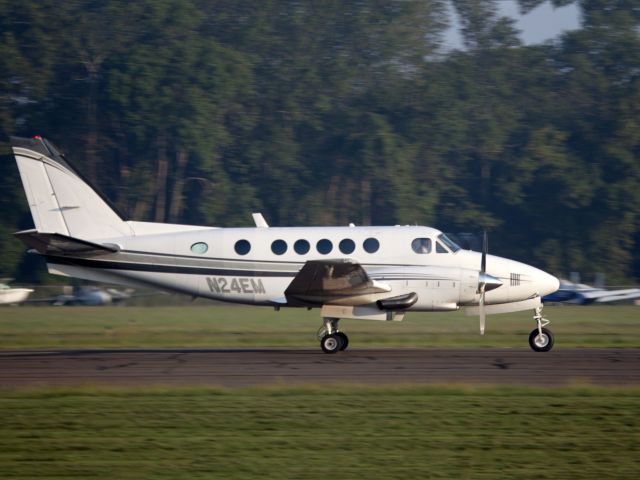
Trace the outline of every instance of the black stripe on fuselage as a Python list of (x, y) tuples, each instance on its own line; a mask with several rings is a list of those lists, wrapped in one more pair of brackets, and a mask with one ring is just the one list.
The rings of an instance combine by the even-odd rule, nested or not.
[(229, 269), (194, 267), (188, 267), (173, 265), (144, 264), (124, 262), (108, 261), (84, 258), (49, 256), (45, 256), (47, 263), (109, 270), (128, 271), (159, 273), (168, 273), (198, 275), (237, 276), (244, 276), (249, 277), (253, 276), (270, 277), (289, 277), (293, 278), (297, 273), (297, 271), (285, 272)]

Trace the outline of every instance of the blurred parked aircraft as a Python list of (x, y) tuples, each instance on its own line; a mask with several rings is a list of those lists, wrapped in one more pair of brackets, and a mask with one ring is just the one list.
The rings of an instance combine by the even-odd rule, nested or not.
[(609, 290), (604, 288), (604, 280), (600, 275), (596, 278), (596, 282), (594, 286), (588, 285), (580, 282), (579, 274), (574, 272), (571, 276), (571, 281), (567, 280), (561, 280), (559, 290), (543, 297), (543, 302), (547, 303), (551, 302), (577, 304), (582, 305), (628, 301), (640, 299), (640, 289), (638, 288)]
[(18, 304), (24, 302), (33, 291), (32, 289), (22, 288), (11, 288), (7, 283), (13, 279), (0, 279), (0, 305), (13, 305)]
[(53, 305), (75, 305), (92, 306), (107, 305), (121, 302), (130, 298), (134, 290), (133, 289), (119, 290), (112, 288), (104, 289), (97, 287), (84, 287), (74, 286), (71, 291), (58, 296), (50, 300)]

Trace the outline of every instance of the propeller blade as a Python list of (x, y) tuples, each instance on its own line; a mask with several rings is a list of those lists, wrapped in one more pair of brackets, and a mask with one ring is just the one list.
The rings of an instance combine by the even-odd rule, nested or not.
[(483, 245), (482, 249), (481, 266), (481, 273), (485, 273), (486, 271), (486, 258), (488, 250), (488, 237), (487, 232), (485, 229), (483, 232)]
[[(498, 280), (486, 274), (486, 258), (488, 250), (488, 238), (487, 231), (483, 230), (483, 241), (480, 273), (479, 278), (478, 293), (480, 294), (479, 305), (480, 334), (484, 336), (486, 315), (485, 310), (485, 296), (487, 283), (493, 283), (492, 280)], [(489, 289), (496, 288), (497, 287), (493, 287)]]
[(485, 320), (486, 316), (485, 311), (485, 291), (484, 284), (481, 288), (480, 298), (479, 305), (479, 311), (480, 331), (481, 335), (484, 335), (485, 329)]

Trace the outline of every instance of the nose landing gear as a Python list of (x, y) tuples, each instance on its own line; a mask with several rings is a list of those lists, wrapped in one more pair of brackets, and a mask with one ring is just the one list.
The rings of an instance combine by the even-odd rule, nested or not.
[(535, 309), (533, 318), (537, 323), (537, 327), (529, 334), (529, 344), (532, 349), (537, 352), (546, 352), (551, 350), (554, 344), (554, 337), (551, 331), (545, 327), (551, 322), (542, 316), (542, 306), (540, 306)]
[(323, 320), (323, 324), (318, 331), (317, 335), (320, 340), (320, 346), (325, 353), (336, 353), (344, 350), (347, 348), (349, 341), (347, 336), (345, 333), (338, 330), (338, 326), (339, 318), (325, 317)]

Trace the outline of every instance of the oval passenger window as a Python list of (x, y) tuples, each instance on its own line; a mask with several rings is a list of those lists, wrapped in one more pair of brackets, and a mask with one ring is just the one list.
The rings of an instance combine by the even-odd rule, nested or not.
[(371, 238), (367, 238), (363, 243), (363, 247), (366, 252), (370, 253), (374, 253), (378, 251), (380, 245), (378, 240), (372, 237)]
[(285, 241), (280, 239), (276, 240), (272, 243), (271, 248), (272, 252), (277, 255), (281, 255), (285, 253), (287, 250), (287, 245)]
[(301, 240), (297, 240), (294, 244), (294, 251), (300, 255), (303, 255), (309, 252), (310, 248), (310, 245), (308, 241), (303, 239), (299, 239)]
[(353, 240), (349, 239), (343, 239), (339, 244), (339, 248), (342, 253), (347, 254), (351, 254), (355, 249), (355, 243)]
[(326, 239), (322, 239), (317, 242), (317, 243), (316, 247), (318, 252), (325, 255), (331, 252), (333, 247), (332, 243), (330, 240)]
[(194, 243), (191, 247), (191, 251), (194, 253), (199, 254), (203, 254), (207, 252), (208, 250), (208, 246), (206, 243), (202, 242), (196, 242), (198, 243)]
[(239, 255), (244, 255), (248, 254), (251, 249), (251, 245), (248, 241), (243, 239), (236, 242), (234, 248), (235, 248), (235, 252)]

